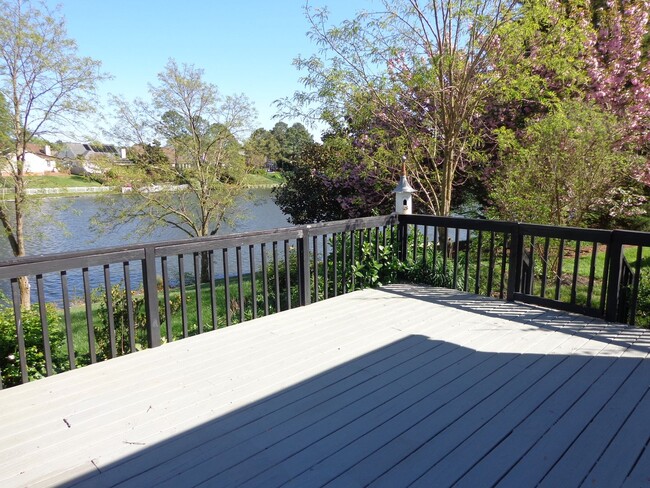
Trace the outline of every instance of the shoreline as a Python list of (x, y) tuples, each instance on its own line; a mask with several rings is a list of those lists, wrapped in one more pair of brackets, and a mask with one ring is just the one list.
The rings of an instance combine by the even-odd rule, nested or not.
[[(26, 194), (30, 196), (41, 197), (74, 197), (98, 194), (125, 194), (131, 191), (131, 187), (103, 186), (91, 186), (87, 187), (64, 187), (42, 188), (30, 188), (26, 189)], [(268, 184), (257, 184), (243, 185), (247, 189), (271, 189), (280, 185), (280, 183), (270, 183)], [(0, 200), (7, 201), (14, 201), (14, 190), (3, 188), (0, 191)]]

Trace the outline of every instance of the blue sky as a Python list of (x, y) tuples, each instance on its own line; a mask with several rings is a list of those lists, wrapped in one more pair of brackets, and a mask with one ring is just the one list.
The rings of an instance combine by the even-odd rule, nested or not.
[[(297, 55), (309, 56), (316, 48), (307, 37), (308, 23), (304, 16), (304, 0), (185, 0), (175, 2), (160, 0), (63, 0), (63, 2), (47, 1), (52, 5), (59, 3), (66, 20), (69, 36), (77, 41), (80, 54), (102, 61), (104, 70), (114, 77), (100, 86), (101, 93), (121, 94), (131, 99), (137, 96), (147, 97), (147, 83), (155, 83), (157, 73), (161, 71), (169, 58), (204, 69), (206, 80), (218, 86), (222, 94), (244, 93), (253, 101), (258, 113), (258, 126), (270, 129), (278, 121), (271, 119), (277, 110), (272, 106), (274, 100), (288, 96), (298, 89), (300, 73), (291, 65)], [(353, 17), (356, 12), (376, 6), (374, 0), (311, 0), (310, 5), (318, 7), (327, 6), (333, 23)]]

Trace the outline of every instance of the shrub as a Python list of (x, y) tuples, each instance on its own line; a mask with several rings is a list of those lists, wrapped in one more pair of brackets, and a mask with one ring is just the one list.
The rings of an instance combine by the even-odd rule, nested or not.
[[(131, 300), (133, 312), (133, 327), (134, 331), (133, 342), (135, 347), (132, 347), (129, 326), (129, 311), (126, 291), (121, 283), (111, 286), (111, 292), (116, 354), (118, 356), (146, 348), (147, 342), (147, 322), (144, 291), (140, 289), (131, 291)], [(107, 297), (105, 293), (99, 293), (97, 300), (100, 304), (98, 310), (99, 322), (96, 326), (97, 355), (99, 360), (107, 359), (112, 357), (110, 336), (109, 319), (107, 303)], [(171, 312), (174, 313), (180, 309), (181, 303), (180, 295), (170, 298)], [(165, 310), (162, 295), (159, 299), (159, 310)], [(161, 317), (161, 329), (164, 328), (165, 320), (164, 313)]]
[[(0, 368), (2, 372), (3, 387), (16, 385), (21, 383), (21, 377), (17, 335), (13, 307), (2, 306), (0, 310)], [(20, 313), (23, 327), (26, 353), (28, 376), (30, 380), (38, 379), (46, 376), (46, 364), (40, 313), (38, 305), (34, 305)], [(55, 373), (68, 369), (68, 360), (66, 350), (66, 338), (65, 333), (58, 310), (53, 304), (46, 304), (45, 308), (52, 361), (52, 366)]]

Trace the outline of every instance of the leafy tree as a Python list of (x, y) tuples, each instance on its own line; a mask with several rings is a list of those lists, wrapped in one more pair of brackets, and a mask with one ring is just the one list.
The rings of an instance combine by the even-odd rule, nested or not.
[(169, 158), (165, 153), (162, 148), (159, 141), (153, 139), (153, 143), (146, 143), (142, 145), (135, 146), (128, 151), (128, 157), (132, 162), (146, 173), (148, 177), (152, 178), (152, 181), (157, 182), (158, 175), (164, 175), (166, 168), (170, 166), (171, 162)]
[(373, 159), (366, 157), (363, 151), (354, 146), (351, 137), (329, 134), (322, 144), (314, 144), (302, 153), (300, 161), (294, 165), (292, 171), (285, 172), (285, 182), (274, 191), (276, 202), (283, 212), (291, 216), (292, 223), (300, 224), (360, 217), (379, 213), (383, 214), (392, 212), (393, 202), (391, 192), (395, 184), (393, 179), (385, 175), (384, 165), (375, 165)]
[[(516, 19), (501, 26), (498, 36), (498, 54), (492, 67), (511, 82), (499, 86), (489, 101), (487, 110), (477, 122), (483, 132), (484, 150), (491, 154), (491, 161), (484, 167), (481, 175), (475, 181), (481, 181), (489, 191), (491, 177), (501, 164), (497, 142), (505, 140), (492, 137), (492, 131), (502, 127), (512, 130), (521, 145), (526, 145), (525, 134), (529, 125), (556, 111), (563, 104), (587, 100), (614, 117), (619, 128), (615, 141), (608, 140), (615, 159), (624, 150), (646, 155), (650, 127), (649, 110), (650, 74), (646, 68), (647, 51), (642, 42), (647, 35), (647, 27), (650, 4), (643, 1), (591, 1), (525, 0), (520, 5)], [(646, 165), (638, 168), (634, 180), (625, 179), (619, 182), (627, 184), (618, 191), (627, 195), (638, 194), (638, 185), (635, 180), (650, 183), (650, 166)], [(638, 217), (617, 221), (626, 225), (643, 223)]]
[[(133, 104), (119, 98), (114, 99), (117, 117), (120, 122), (115, 132), (125, 142), (136, 143), (146, 148), (156, 138), (167, 140), (174, 152), (175, 164), (161, 164), (155, 170), (155, 180), (179, 184), (171, 191), (152, 191), (152, 172), (136, 170), (132, 176), (131, 204), (113, 208), (112, 217), (115, 222), (124, 222), (137, 217), (141, 219), (140, 231), (146, 233), (154, 226), (167, 225), (175, 227), (190, 237), (214, 236), (228, 217), (235, 199), (245, 190), (243, 178), (248, 170), (239, 139), (249, 130), (256, 112), (245, 95), (221, 96), (216, 86), (203, 80), (203, 71), (191, 65), (179, 65), (171, 59), (158, 76), (158, 84), (150, 86), (151, 103), (136, 100)], [(203, 277), (207, 278), (207, 260), (203, 261)]]
[(496, 34), (500, 25), (510, 17), (515, 2), (467, 0), (451, 2), (408, 0), (384, 0), (382, 12), (372, 13), (364, 12), (336, 27), (328, 27), (326, 10), (307, 9), (311, 37), (321, 48), (320, 54), (307, 58), (298, 58), (294, 64), (308, 73), (302, 78), (307, 90), (295, 94), (291, 100), (284, 100), (282, 105), (287, 114), (323, 119), (336, 131), (346, 127), (348, 118), (371, 111), (371, 115), (393, 143), (387, 149), (394, 152), (392, 165), (399, 167), (403, 155), (407, 155), (410, 171), (419, 190), (417, 195), (430, 211), (445, 216), (451, 211), (453, 187), (459, 173), (473, 162), (478, 141), (472, 122), (482, 110), (486, 97), (501, 79), (500, 73), (490, 68), (491, 54), (496, 48)]
[[(57, 10), (51, 12), (46, 6), (36, 7), (28, 0), (0, 1), (0, 91), (7, 102), (11, 121), (10, 136), (15, 163), (6, 158), (3, 170), (9, 173), (9, 181), (15, 192), (15, 199), (12, 205), (5, 201), (0, 206), (0, 221), (14, 256), (25, 256), (25, 241), (24, 226), (28, 203), (25, 188), (25, 155), (27, 144), (35, 138), (56, 130), (93, 108), (89, 101), (97, 84), (104, 76), (99, 73), (100, 62), (78, 55), (76, 43), (67, 36), (64, 20)], [(20, 278), (21, 303), (23, 307), (29, 307), (29, 284), (26, 278)]]
[(303, 124), (299, 123), (294, 123), (293, 125), (287, 128), (285, 140), (280, 149), (280, 159), (284, 169), (290, 168), (294, 165), (299, 162), (302, 153), (314, 143), (313, 137), (307, 130)]
[(313, 138), (303, 124), (295, 123), (290, 127), (284, 122), (277, 122), (270, 132), (278, 142), (279, 148), (277, 155), (277, 160), (278, 164), (281, 169), (291, 169), (299, 160), (301, 153), (307, 148), (314, 143)]
[(580, 102), (562, 102), (550, 115), (529, 122), (522, 136), (518, 138), (513, 130), (503, 129), (498, 132), (500, 154), (503, 165), (494, 180), (491, 196), (499, 216), (510, 220), (576, 226), (600, 224), (609, 219), (638, 212), (644, 199), (634, 185), (633, 175), (644, 159), (617, 148), (623, 133), (615, 117), (592, 104)]
[(4, 95), (0, 92), (0, 159), (3, 163), (3, 168), (10, 158), (13, 144), (11, 139), (12, 131), (12, 121), (10, 112)]
[[(628, 145), (643, 146), (646, 151), (650, 140), (650, 72), (648, 68), (648, 50), (643, 45), (644, 39), (648, 39), (648, 22), (650, 15), (650, 2), (643, 0), (609, 0), (605, 6), (596, 10), (593, 17), (594, 25), (589, 34), (584, 56), (590, 81), (587, 97), (605, 109), (615, 114), (624, 125), (626, 131), (624, 140)], [(650, 183), (650, 177), (646, 177), (646, 184)], [(645, 170), (650, 176), (650, 167)]]
[(246, 156), (250, 164), (254, 167), (262, 167), (268, 161), (277, 161), (280, 150), (279, 144), (275, 136), (269, 131), (262, 128), (257, 128), (251, 135), (245, 144)]

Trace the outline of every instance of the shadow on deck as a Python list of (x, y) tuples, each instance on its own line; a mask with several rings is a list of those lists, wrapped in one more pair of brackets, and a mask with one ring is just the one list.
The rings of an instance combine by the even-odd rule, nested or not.
[[(85, 392), (71, 380), (85, 374), (85, 380), (102, 383), (103, 402), (78, 425), (71, 416), (68, 439), (47, 451), (34, 453), (9, 459), (5, 448), (0, 459), (3, 472), (19, 469), (3, 486), (22, 485), (37, 481), (46, 486), (324, 486), (497, 486), (581, 486), (644, 485), (650, 478), (648, 361), (648, 332), (540, 308), (496, 301), (450, 290), (398, 285), (378, 290), (366, 290), (133, 355), (6, 391), (6, 397), (29, 398), (65, 391), (50, 415), (74, 408), (64, 403)], [(134, 370), (127, 361), (170, 360), (170, 373)], [(106, 410), (123, 408), (128, 402), (129, 422), (107, 427)], [(202, 419), (189, 429), (181, 426), (192, 415)], [(120, 401), (130, 391), (139, 399)], [(264, 336), (250, 342), (253, 332)]]

